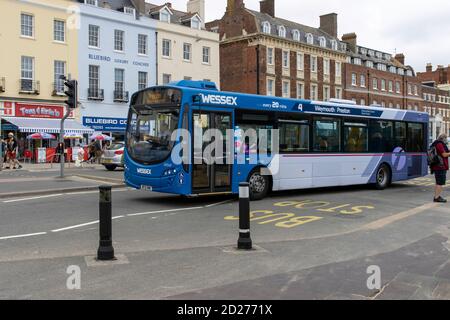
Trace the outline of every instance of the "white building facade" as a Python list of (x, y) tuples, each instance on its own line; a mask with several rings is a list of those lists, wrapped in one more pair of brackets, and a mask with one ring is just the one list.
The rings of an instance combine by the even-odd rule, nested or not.
[(105, 1), (85, 0), (80, 5), (79, 56), (79, 100), (81, 104), (81, 120), (84, 125), (97, 131), (112, 135), (118, 140), (123, 140), (126, 127), (129, 101), (133, 93), (139, 90), (156, 84), (156, 22), (143, 14), (139, 8), (133, 6), (135, 2), (124, 0)]

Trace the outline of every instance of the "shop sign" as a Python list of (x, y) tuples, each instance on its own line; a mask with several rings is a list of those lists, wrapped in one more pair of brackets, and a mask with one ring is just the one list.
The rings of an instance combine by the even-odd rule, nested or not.
[(63, 118), (65, 111), (65, 107), (59, 106), (36, 105), (28, 104), (16, 103), (15, 112), (15, 117), (39, 118), (50, 118), (59, 119)]
[(122, 132), (126, 131), (127, 119), (121, 118), (112, 118), (92, 117), (83, 117), (83, 125), (91, 128), (97, 131), (112, 132)]

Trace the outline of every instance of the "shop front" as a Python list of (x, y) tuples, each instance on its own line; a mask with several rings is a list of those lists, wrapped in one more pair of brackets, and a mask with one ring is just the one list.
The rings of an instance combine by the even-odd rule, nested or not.
[[(37, 162), (54, 162), (60, 135), (60, 130), (61, 120), (65, 113), (65, 106), (10, 102), (3, 105), (9, 109), (1, 118), (1, 134), (4, 139), (10, 131), (14, 134), (18, 142), (19, 150), (19, 158), (22, 159)], [(91, 134), (95, 131), (86, 127), (75, 121), (72, 116), (64, 122), (64, 129), (65, 153), (68, 161), (72, 161), (72, 148), (77, 146), (86, 144), (87, 140), (84, 136)]]
[(83, 119), (83, 125), (92, 129), (100, 133), (110, 136), (113, 142), (121, 142), (125, 141), (125, 135), (127, 123), (127, 119), (123, 118), (114, 118), (100, 117), (96, 117), (84, 116)]

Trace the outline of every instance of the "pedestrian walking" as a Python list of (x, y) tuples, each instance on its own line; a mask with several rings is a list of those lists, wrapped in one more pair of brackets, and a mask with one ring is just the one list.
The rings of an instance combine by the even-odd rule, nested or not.
[(11, 131), (8, 135), (8, 140), (7, 138), (6, 146), (7, 162), (9, 163), (9, 167), (6, 168), (9, 169), (16, 169), (16, 165), (18, 166), (18, 170), (22, 168), (22, 166), (18, 160), (17, 158), (18, 152), (18, 145), (17, 141), (12, 132)]
[(431, 167), (431, 173), (435, 175), (436, 182), (435, 191), (434, 202), (442, 203), (446, 203), (448, 201), (442, 197), (443, 186), (447, 185), (446, 184), (446, 179), (447, 173), (449, 169), (449, 163), (448, 158), (450, 157), (450, 153), (449, 149), (447, 145), (447, 138), (448, 138), (446, 134), (442, 134), (436, 139), (431, 146), (430, 151), (435, 154), (436, 160), (432, 162)]

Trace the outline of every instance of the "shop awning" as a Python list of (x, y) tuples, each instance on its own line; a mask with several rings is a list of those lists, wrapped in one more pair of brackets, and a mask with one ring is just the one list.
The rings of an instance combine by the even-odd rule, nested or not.
[[(30, 118), (8, 117), (2, 117), (2, 119), (16, 126), (20, 132), (31, 133), (37, 132), (56, 133), (60, 133), (60, 119), (46, 119)], [(68, 119), (64, 121), (65, 133), (90, 134), (94, 133), (93, 129), (86, 127), (78, 123), (72, 119)]]

